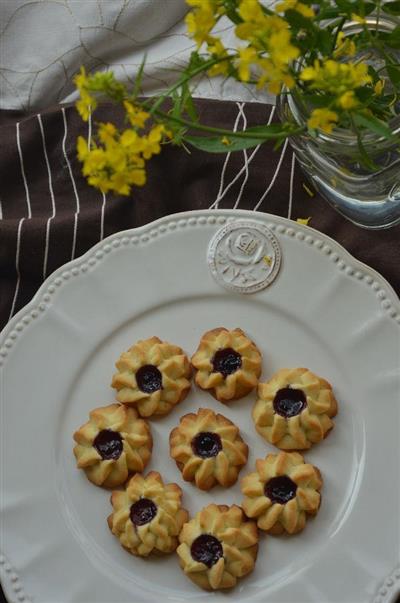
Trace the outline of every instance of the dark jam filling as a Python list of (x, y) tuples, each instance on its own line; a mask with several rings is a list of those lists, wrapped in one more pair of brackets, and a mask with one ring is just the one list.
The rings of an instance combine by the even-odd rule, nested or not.
[(162, 388), (162, 375), (158, 368), (152, 365), (145, 365), (140, 368), (136, 373), (136, 379), (139, 389), (145, 393), (152, 393)]
[(210, 569), (223, 555), (223, 549), (220, 541), (212, 535), (204, 534), (197, 537), (193, 542), (191, 546), (191, 555), (194, 560), (205, 564)]
[(222, 449), (222, 445), (220, 436), (218, 434), (210, 432), (200, 432), (193, 438), (191, 443), (193, 452), (198, 456), (202, 458), (206, 458), (215, 457)]
[(141, 526), (148, 523), (156, 516), (157, 512), (157, 507), (153, 501), (146, 498), (142, 498), (130, 506), (130, 518), (133, 524), (137, 526)]
[(93, 441), (93, 445), (104, 461), (105, 460), (117, 460), (120, 456), (122, 452), (123, 448), (123, 440), (119, 432), (116, 432), (108, 429), (104, 429), (99, 432)]
[(303, 391), (299, 389), (295, 389), (289, 387), (278, 390), (273, 401), (273, 406), (276, 413), (286, 418), (289, 418), (300, 414), (307, 404), (305, 395)]
[(273, 503), (285, 504), (296, 496), (297, 486), (288, 476), (279, 476), (270, 479), (265, 485), (264, 490), (265, 496), (269, 498)]
[(218, 372), (222, 374), (225, 378), (229, 375), (237, 371), (241, 367), (242, 363), (242, 358), (240, 354), (231, 348), (225, 348), (216, 352), (212, 360), (213, 368), (213, 372)]

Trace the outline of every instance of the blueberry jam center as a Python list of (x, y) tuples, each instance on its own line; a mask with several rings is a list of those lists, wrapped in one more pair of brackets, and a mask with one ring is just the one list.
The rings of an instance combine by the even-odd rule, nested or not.
[(145, 393), (152, 393), (162, 388), (162, 375), (156, 366), (152, 365), (145, 365), (140, 368), (136, 373), (136, 379), (139, 389)]
[(130, 506), (130, 518), (133, 524), (137, 526), (141, 526), (149, 522), (156, 516), (157, 512), (157, 507), (153, 501), (146, 498), (142, 498)]
[(295, 389), (287, 387), (277, 391), (273, 401), (273, 406), (276, 413), (286, 418), (289, 418), (300, 414), (307, 404), (305, 395), (303, 391), (299, 389)]
[(223, 555), (223, 549), (220, 541), (212, 535), (202, 534), (194, 540), (191, 546), (191, 555), (194, 560), (205, 564), (210, 569)]
[(265, 496), (269, 498), (273, 503), (285, 504), (286, 503), (296, 496), (297, 486), (288, 476), (278, 476), (270, 479), (265, 485), (264, 490)]
[(99, 432), (93, 441), (93, 445), (104, 461), (105, 460), (117, 460), (120, 456), (122, 452), (123, 448), (123, 441), (120, 433), (108, 429), (104, 429)]
[(240, 354), (231, 348), (225, 348), (216, 352), (212, 360), (213, 368), (213, 372), (218, 372), (222, 374), (225, 378), (229, 375), (237, 371), (241, 367), (242, 363), (242, 358)]
[(192, 440), (192, 449), (195, 454), (200, 457), (205, 458), (215, 457), (222, 449), (222, 445), (220, 436), (218, 434), (210, 432), (199, 432)]

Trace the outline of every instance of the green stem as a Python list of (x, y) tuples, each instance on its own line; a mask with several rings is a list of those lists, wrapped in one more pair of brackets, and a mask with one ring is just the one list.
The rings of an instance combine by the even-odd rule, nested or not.
[(342, 17), (335, 31), (332, 47), (332, 54), (334, 54), (338, 37), (338, 36), (344, 25), (346, 21), (346, 17)]
[[(154, 113), (159, 117), (166, 121), (170, 121), (194, 130), (203, 131), (212, 134), (221, 136), (226, 136), (230, 138), (255, 139), (265, 140), (270, 139), (270, 136), (260, 133), (235, 132), (231, 130), (209, 126), (172, 116), (160, 110), (156, 109)], [(282, 133), (276, 135), (277, 138), (284, 136), (289, 136), (303, 132), (306, 128), (300, 127), (290, 131), (286, 131), (282, 130)]]
[(376, 23), (375, 32), (378, 33), (379, 25), (381, 10), (381, 0), (379, 0), (378, 4), (377, 13)]
[[(209, 68), (218, 63), (224, 61), (228, 59), (228, 57), (222, 57), (224, 58), (212, 59), (204, 63), (200, 66), (192, 71), (181, 78), (173, 85), (163, 94), (161, 95), (150, 109), (149, 111), (150, 115), (156, 114), (158, 108), (164, 101), (168, 97), (176, 90), (184, 84), (201, 73), (208, 70)], [(146, 102), (143, 104), (146, 105)]]

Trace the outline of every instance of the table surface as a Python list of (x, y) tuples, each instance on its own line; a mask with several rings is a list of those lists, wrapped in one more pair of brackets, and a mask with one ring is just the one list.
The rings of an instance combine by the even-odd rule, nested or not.
[[(276, 152), (269, 143), (259, 148), (224, 155), (208, 154), (192, 149), (189, 153), (181, 148), (168, 146), (148, 163), (148, 184), (144, 187), (135, 189), (130, 197), (104, 195), (88, 186), (81, 174), (80, 165), (76, 158), (76, 140), (78, 135), (88, 136), (94, 122), (121, 119), (112, 106), (104, 105), (97, 110), (89, 124), (82, 123), (73, 106), (56, 107), (40, 114), (28, 116), (12, 111), (0, 111), (0, 328), (30, 300), (45, 278), (61, 265), (81, 255), (102, 239), (113, 233), (145, 224), (165, 215), (187, 210), (202, 209), (217, 205), (221, 208), (237, 208), (271, 213), (294, 219), (311, 217), (309, 225), (334, 238), (354, 256), (380, 272), (399, 294), (400, 290), (400, 227), (379, 231), (369, 231), (356, 227), (339, 215), (316, 193), (312, 191), (296, 161), (289, 143)], [(275, 119), (275, 108), (271, 105), (198, 99), (197, 106), (202, 119), (211, 125), (240, 129)]]

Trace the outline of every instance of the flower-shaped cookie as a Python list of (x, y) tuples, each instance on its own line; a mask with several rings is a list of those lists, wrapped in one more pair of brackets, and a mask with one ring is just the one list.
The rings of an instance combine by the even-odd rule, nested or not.
[(213, 590), (233, 587), (238, 579), (250, 573), (254, 568), (258, 547), (258, 532), (255, 522), (247, 520), (241, 508), (236, 505), (231, 506), (211, 504), (197, 513), (195, 517), (183, 526), (179, 538), (180, 544), (177, 549), (181, 567), (187, 576), (199, 586), (206, 590)]
[(261, 373), (261, 353), (252, 341), (248, 339), (242, 330), (238, 328), (230, 331), (225, 328), (216, 328), (205, 333), (202, 337), (198, 348), (191, 360), (193, 366), (196, 370), (195, 381), (199, 387), (210, 392), (218, 401), (225, 401), (238, 399), (248, 394), (258, 383), (258, 379)]
[(258, 393), (259, 398), (255, 404), (252, 414), (256, 429), (265, 440), (284, 450), (300, 450), (307, 449), (324, 438), (334, 425), (331, 419), (337, 412), (337, 402), (333, 394), (331, 385), (326, 381), (305, 368), (280, 369), (268, 382), (259, 384)]
[(181, 505), (182, 491), (176, 483), (164, 484), (159, 473), (152, 471), (146, 476), (136, 474), (128, 483), (125, 490), (113, 492), (111, 498), (113, 510), (107, 521), (111, 531), (119, 540), (122, 546), (134, 555), (146, 557), (152, 553), (158, 554), (174, 552), (178, 544), (178, 536), (184, 523), (188, 520), (188, 513)]
[(242, 508), (248, 517), (256, 519), (259, 528), (273, 534), (279, 534), (285, 531), (291, 535), (304, 529), (307, 515), (315, 515), (318, 511), (321, 499), (320, 492), (322, 485), (322, 480), (320, 472), (315, 466), (305, 463), (301, 454), (296, 452), (281, 452), (277, 454), (268, 454), (264, 460), (256, 460), (256, 472), (244, 476), (241, 481), (241, 488), (245, 497), (242, 503)]
[(152, 447), (152, 436), (147, 422), (139, 418), (135, 409), (128, 408), (118, 404), (113, 404), (92, 410), (89, 414), (90, 420), (76, 431), (73, 437), (77, 444), (73, 449), (78, 468), (82, 468), (90, 481), (97, 485), (112, 488), (124, 483), (131, 472), (142, 472), (151, 457)]
[(126, 352), (122, 353), (116, 364), (118, 371), (113, 377), (111, 386), (118, 391), (117, 398), (121, 403), (135, 406), (141, 416), (146, 417), (153, 415), (164, 415), (170, 412), (173, 407), (185, 398), (190, 388), (191, 369), (189, 360), (180, 347), (162, 341), (157, 337), (152, 337), (146, 340), (139, 341)]
[(170, 437), (170, 452), (182, 474), (184, 481), (194, 481), (197, 487), (203, 490), (208, 490), (217, 483), (225, 487), (231, 486), (237, 479), (239, 471), (247, 461), (248, 455), (248, 447), (239, 435), (239, 429), (227, 418), (208, 409), (200, 408), (197, 414), (191, 413), (184, 415), (181, 419), (179, 426), (172, 430)]

